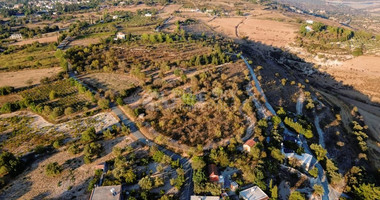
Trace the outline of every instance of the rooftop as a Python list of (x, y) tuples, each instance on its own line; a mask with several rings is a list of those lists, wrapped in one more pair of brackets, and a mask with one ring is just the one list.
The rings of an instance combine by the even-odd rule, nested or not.
[[(121, 198), (121, 185), (116, 185), (112, 186), (102, 186), (94, 188), (90, 197), (90, 200), (120, 200)], [(115, 192), (114, 196), (111, 192), (111, 189), (114, 188)]]
[(191, 196), (190, 200), (220, 200), (220, 197), (216, 196)]
[(254, 186), (252, 187), (242, 191), (239, 193), (240, 197), (246, 200), (260, 200), (269, 199), (269, 198), (266, 193), (264, 193), (258, 186)]
[(249, 147), (253, 147), (254, 146), (256, 142), (252, 139), (250, 139), (246, 141), (244, 145), (248, 145)]

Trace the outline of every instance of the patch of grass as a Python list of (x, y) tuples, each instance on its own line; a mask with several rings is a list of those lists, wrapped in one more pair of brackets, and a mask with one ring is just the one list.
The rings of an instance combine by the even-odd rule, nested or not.
[(46, 46), (41, 46), (37, 47), (33, 46), (20, 50), (14, 52), (9, 54), (4, 54), (0, 56), (0, 70), (12, 71), (29, 68), (45, 68), (54, 67), (59, 65), (59, 60), (54, 56), (55, 50), (52, 49), (45, 45)]

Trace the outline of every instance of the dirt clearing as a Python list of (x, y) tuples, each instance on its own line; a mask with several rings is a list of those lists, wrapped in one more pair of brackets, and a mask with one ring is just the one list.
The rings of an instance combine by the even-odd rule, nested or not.
[(133, 85), (139, 85), (139, 81), (132, 77), (127, 75), (122, 74), (108, 73), (93, 73), (95, 74), (91, 74), (85, 75), (80, 77), (81, 80), (85, 82), (85, 83), (100, 89), (106, 90), (111, 89), (117, 91), (118, 91), (129, 88)]
[(3, 86), (12, 86), (16, 88), (23, 87), (35, 84), (39, 84), (41, 79), (44, 77), (50, 77), (55, 75), (63, 69), (59, 67), (55, 67), (53, 68), (37, 69), (25, 70), (9, 72), (6, 72), (0, 73), (0, 87)]

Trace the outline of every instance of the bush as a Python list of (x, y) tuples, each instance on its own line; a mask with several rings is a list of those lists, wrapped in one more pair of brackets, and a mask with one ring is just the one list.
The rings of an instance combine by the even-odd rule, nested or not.
[(317, 157), (317, 160), (320, 161), (325, 159), (327, 152), (326, 148), (325, 150), (321, 145), (313, 144), (312, 144), (311, 143), (310, 148), (313, 150)]
[(86, 131), (83, 132), (81, 136), (81, 140), (85, 142), (89, 142), (94, 141), (97, 137), (95, 130), (95, 128), (93, 127), (88, 128)]
[(303, 196), (300, 192), (297, 191), (295, 191), (291, 193), (289, 197), (289, 200), (305, 200), (304, 194)]
[(98, 106), (102, 109), (109, 109), (109, 104), (110, 104), (109, 100), (105, 99), (100, 99), (98, 102)]
[(0, 87), (0, 96), (6, 95), (12, 93), (14, 91), (14, 87), (8, 86), (2, 86), (4, 87)]
[(56, 162), (52, 163), (50, 163), (46, 166), (45, 171), (48, 176), (55, 176), (60, 174), (62, 170), (62, 167)]
[(64, 113), (66, 116), (71, 115), (74, 111), (72, 107), (67, 107), (64, 111)]
[(74, 144), (72, 145), (68, 148), (68, 152), (74, 155), (80, 153), (80, 149), (78, 145)]
[(14, 176), (20, 173), (22, 168), (22, 166), (20, 160), (11, 153), (9, 152), (3, 151), (0, 156), (0, 177), (2, 177), (8, 174), (9, 174), (12, 176)]
[(363, 55), (363, 51), (362, 48), (355, 48), (353, 52), (352, 53), (353, 56), (359, 56)]
[(314, 168), (308, 171), (310, 175), (314, 177), (314, 178), (318, 177), (318, 168), (314, 167)]
[(60, 140), (56, 140), (53, 144), (53, 147), (56, 149), (60, 148), (62, 144), (62, 140), (58, 139)]

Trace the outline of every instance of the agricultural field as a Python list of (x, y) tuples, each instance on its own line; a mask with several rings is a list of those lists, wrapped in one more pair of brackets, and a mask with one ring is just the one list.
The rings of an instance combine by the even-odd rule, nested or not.
[[(0, 67), (0, 71), (14, 71), (22, 69), (37, 68), (48, 68), (55, 67), (59, 66), (59, 60), (54, 56), (55, 50), (55, 46), (53, 45), (42, 44), (36, 43), (26, 46), (26, 48), (20, 47), (16, 47), (10, 48), (12, 53), (7, 54), (3, 53), (0, 57), (0, 63), (2, 63)], [(19, 51), (18, 48), (22, 48)]]
[(102, 113), (89, 117), (68, 121), (63, 123), (53, 124), (47, 121), (39, 115), (26, 111), (19, 111), (14, 113), (0, 115), (0, 128), (1, 132), (0, 141), (2, 148), (17, 155), (21, 155), (50, 145), (57, 141), (63, 141), (67, 142), (80, 136), (80, 134), (90, 126), (94, 126), (96, 131), (101, 131), (119, 122), (111, 113)]
[[(93, 95), (82, 88), (75, 85), (72, 81), (65, 80), (58, 81), (46, 84), (30, 89), (21, 92), (21, 96), (27, 101), (31, 104), (31, 109), (36, 112), (42, 114), (52, 120), (56, 120), (64, 115), (70, 115), (74, 113), (79, 112), (86, 111), (96, 106), (97, 105), (91, 102)], [(71, 111), (64, 112), (69, 109)]]

